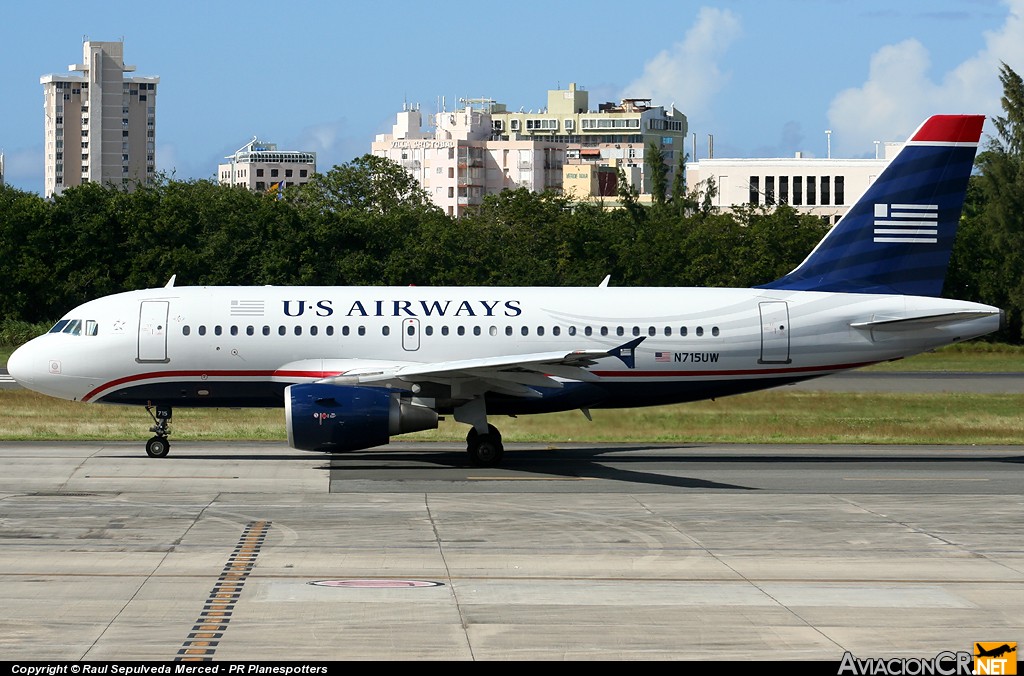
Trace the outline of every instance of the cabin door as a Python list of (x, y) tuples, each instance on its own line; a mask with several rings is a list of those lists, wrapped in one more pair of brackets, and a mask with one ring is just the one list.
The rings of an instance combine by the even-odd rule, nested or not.
[(787, 303), (780, 301), (760, 302), (761, 332), (761, 356), (758, 363), (790, 363), (790, 329)]
[(140, 305), (137, 362), (165, 362), (169, 361), (167, 353), (167, 324), (169, 308), (169, 301), (142, 301)]

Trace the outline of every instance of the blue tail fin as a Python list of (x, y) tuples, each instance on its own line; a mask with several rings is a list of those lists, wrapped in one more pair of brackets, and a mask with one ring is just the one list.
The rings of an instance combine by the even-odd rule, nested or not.
[(941, 293), (970, 174), (985, 118), (980, 115), (932, 116), (922, 124), (876, 180), (802, 263), (787, 275), (762, 287), (770, 289), (899, 294), (938, 297)]

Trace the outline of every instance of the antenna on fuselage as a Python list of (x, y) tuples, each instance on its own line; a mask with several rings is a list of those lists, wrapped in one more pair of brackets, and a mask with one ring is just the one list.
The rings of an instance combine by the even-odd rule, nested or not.
[(599, 288), (603, 288), (607, 287), (610, 281), (611, 276), (610, 274), (605, 277), (599, 285)]
[(170, 288), (174, 286), (176, 275), (172, 275), (166, 284), (164, 288)]

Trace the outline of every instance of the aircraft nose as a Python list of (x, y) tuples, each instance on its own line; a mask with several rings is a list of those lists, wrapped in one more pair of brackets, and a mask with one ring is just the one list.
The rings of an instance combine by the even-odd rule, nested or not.
[(24, 384), (32, 384), (34, 380), (34, 376), (31, 357), (32, 349), (29, 344), (25, 344), (15, 350), (8, 359), (7, 366), (8, 373), (18, 382)]

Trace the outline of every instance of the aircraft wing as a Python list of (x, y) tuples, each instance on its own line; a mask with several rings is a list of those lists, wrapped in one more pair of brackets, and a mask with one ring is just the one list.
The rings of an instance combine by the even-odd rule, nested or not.
[(411, 385), (422, 382), (433, 382), (452, 386), (454, 396), (491, 391), (530, 398), (543, 396), (533, 387), (562, 388), (561, 379), (588, 382), (599, 379), (585, 368), (604, 358), (617, 357), (630, 367), (634, 365), (634, 349), (644, 338), (640, 338), (610, 350), (582, 349), (568, 352), (557, 351), (428, 363), (418, 363), (379, 368), (351, 369), (342, 374), (325, 378), (317, 382), (336, 384), (361, 384), (370, 385), (400, 382)]

